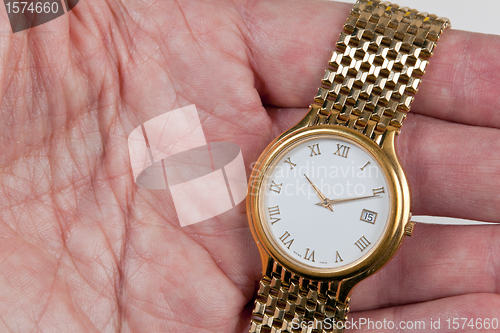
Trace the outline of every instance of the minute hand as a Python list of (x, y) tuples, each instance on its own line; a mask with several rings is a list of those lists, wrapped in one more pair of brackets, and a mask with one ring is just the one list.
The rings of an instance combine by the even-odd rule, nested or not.
[(327, 199), (326, 202), (317, 203), (316, 205), (322, 205), (325, 203), (329, 204), (333, 204), (351, 201), (363, 199), (368, 198), (377, 197), (380, 195), (369, 195), (371, 196), (354, 197), (350, 198), (338, 199)]

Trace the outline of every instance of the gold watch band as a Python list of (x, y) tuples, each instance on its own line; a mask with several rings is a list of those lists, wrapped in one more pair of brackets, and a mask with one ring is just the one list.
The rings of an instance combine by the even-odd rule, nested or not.
[[(387, 130), (399, 130), (408, 112), (436, 43), (445, 29), (450, 26), (450, 20), (386, 2), (358, 0), (348, 18), (310, 110), (315, 116), (311, 118), (310, 125), (327, 124), (335, 124), (350, 127), (366, 135), (380, 145)], [(250, 333), (288, 333), (303, 332), (326, 333), (343, 333), (343, 325), (347, 319), (348, 305), (338, 301), (338, 281), (316, 281), (305, 279), (287, 270), (271, 258), (260, 284), (251, 323)]]
[(386, 130), (391, 128), (399, 130), (409, 110), (412, 102), (435, 46), (443, 31), (451, 25), (448, 19), (410, 9), (386, 2), (358, 0), (351, 12), (344, 27), (323, 78), (319, 89), (310, 108), (317, 115), (311, 124), (337, 124), (356, 129), (380, 144)]
[(277, 333), (310, 332), (306, 329), (313, 327), (315, 333), (341, 333), (349, 310), (348, 305), (337, 301), (338, 282), (330, 281), (316, 281), (305, 279), (288, 271), (271, 258), (267, 269), (259, 284), (259, 288), (251, 323), (250, 333)]

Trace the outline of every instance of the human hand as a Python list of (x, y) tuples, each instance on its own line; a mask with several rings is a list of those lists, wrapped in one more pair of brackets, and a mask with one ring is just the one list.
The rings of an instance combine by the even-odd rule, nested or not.
[[(248, 328), (256, 285), (261, 276), (260, 259), (248, 227), (244, 203), (217, 217), (188, 227), (180, 228), (169, 192), (141, 189), (134, 184), (128, 155), (127, 136), (133, 128), (158, 115), (188, 104), (196, 104), (208, 142), (229, 141), (240, 145), (247, 168), (274, 137), (303, 118), (352, 5), (329, 2), (262, 1), (258, 2), (159, 1), (131, 2), (83, 0), (70, 13), (29, 31), (6, 35), (0, 40), (2, 90), (0, 182), (0, 331), (11, 332), (245, 332)], [(437, 47), (410, 114), (397, 141), (398, 152), (412, 187), (414, 214), (448, 216), (499, 222), (500, 152), (499, 37), (450, 30), (445, 32)], [(418, 225), (414, 237), (405, 241), (401, 250), (383, 270), (363, 282), (353, 291), (350, 317), (415, 321), (450, 317), (493, 318), (500, 312), (499, 284), (500, 240), (498, 226), (444, 226)], [(2, 31), (9, 31), (7, 16), (3, 13)]]

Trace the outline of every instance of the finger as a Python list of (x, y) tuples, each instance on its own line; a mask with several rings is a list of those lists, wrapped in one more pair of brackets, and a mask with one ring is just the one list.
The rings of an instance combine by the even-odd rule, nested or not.
[(500, 222), (499, 206), (500, 202), (500, 194), (498, 190), (500, 183), (500, 131), (496, 129), (475, 127), (461, 124), (456, 124), (419, 115), (411, 115), (408, 119), (396, 141), (397, 152), (408, 179), (412, 195), (412, 210), (414, 214), (424, 215), (445, 216), (493, 222)]
[(390, 332), (478, 332), (498, 332), (498, 310), (500, 306), (500, 296), (495, 294), (473, 294), (441, 299), (429, 302), (393, 307), (370, 311), (359, 312), (350, 314), (347, 323), (350, 332), (357, 333), (367, 332), (374, 333), (381, 332), (385, 333)]
[[(306, 107), (311, 103), (346, 18), (353, 5), (334, 2), (311, 1), (306, 2), (268, 1), (259, 3), (242, 14), (246, 25), (243, 29), (251, 55), (253, 69), (257, 78), (257, 87), (265, 103), (279, 107)], [(500, 51), (500, 37), (450, 30), (445, 32), (435, 51), (414, 104), (413, 112), (430, 115), (438, 118), (470, 124), (485, 126), (500, 127), (500, 113), (496, 112), (500, 106), (498, 95), (500, 76), (500, 63), (497, 56)]]
[(500, 88), (500, 63), (497, 58), (500, 50), (500, 36), (450, 30), (444, 33), (430, 62), (427, 72), (424, 77), (412, 108), (412, 112), (427, 115), (445, 120), (480, 126), (500, 128), (500, 99), (498, 95)]
[[(412, 196), (412, 214), (424, 215), (445, 216), (493, 222), (500, 222), (499, 208), (500, 204), (500, 194), (497, 190), (500, 186), (500, 133), (498, 129), (476, 127), (444, 121), (420, 115), (410, 114), (405, 122), (400, 135), (395, 139), (398, 156), (407, 176)], [(295, 124), (306, 113), (305, 109), (292, 109), (288, 110), (268, 108), (274, 127), (272, 133), (281, 133)]]
[(500, 267), (497, 257), (500, 253), (500, 228), (496, 225), (466, 226), (454, 226), (418, 224), (415, 229), (414, 235), (410, 238), (405, 239), (398, 253), (384, 268), (374, 275), (360, 283), (353, 291), (351, 306), (354, 311), (361, 311), (405, 304), (423, 302), (470, 293), (498, 293), (500, 285), (497, 275)]

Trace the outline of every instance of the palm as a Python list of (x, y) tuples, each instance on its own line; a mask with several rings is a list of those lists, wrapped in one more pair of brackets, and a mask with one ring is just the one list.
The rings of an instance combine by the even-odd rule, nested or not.
[[(191, 103), (197, 106), (208, 141), (231, 141), (241, 146), (247, 168), (274, 136), (294, 124), (304, 113), (350, 6), (328, 3), (281, 3), (245, 4), (201, 2), (118, 2), (82, 1), (70, 14), (26, 33), (15, 34), (8, 49), (3, 48), (2, 153), (2, 199), (0, 203), (0, 298), (1, 331), (134, 332), (245, 332), (255, 286), (260, 276), (260, 260), (247, 226), (244, 205), (203, 223), (183, 228), (179, 227), (169, 192), (140, 189), (133, 183), (127, 149), (127, 135), (134, 127), (162, 113)], [(500, 183), (498, 151), (500, 116), (486, 113), (500, 106), (492, 87), (480, 79), (485, 72), (468, 72), (467, 82), (473, 82), (475, 91), (465, 86), (452, 89), (452, 80), (441, 79), (442, 94), (436, 93), (432, 85), (442, 73), (460, 74), (454, 66), (445, 64), (455, 55), (451, 45), (469, 37), (467, 33), (449, 32), (433, 62), (434, 77), (430, 72), (413, 109), (417, 112), (463, 123), (457, 125), (425, 116), (410, 117), (397, 144), (414, 190), (414, 214), (446, 215), (498, 222), (498, 195), (494, 190)], [(459, 228), (421, 226), (415, 236), (383, 271), (360, 285), (352, 299), (353, 317), (417, 319), (450, 314), (487, 318), (499, 312), (497, 263), (499, 252), (496, 226)], [(499, 50), (500, 42), (496, 37), (478, 37), (475, 43)], [(472, 54), (478, 62), (494, 64), (494, 53)], [(451, 112), (456, 96), (462, 96), (461, 108)], [(491, 71), (486, 77), (498, 81), (498, 71)], [(315, 17), (324, 25), (315, 24), (304, 16)], [(477, 171), (473, 179), (463, 174)], [(479, 97), (482, 105), (473, 108)], [(486, 129), (465, 125), (490, 126)], [(5, 16), (2, 28), (8, 30)], [(459, 307), (466, 301), (471, 307)]]

